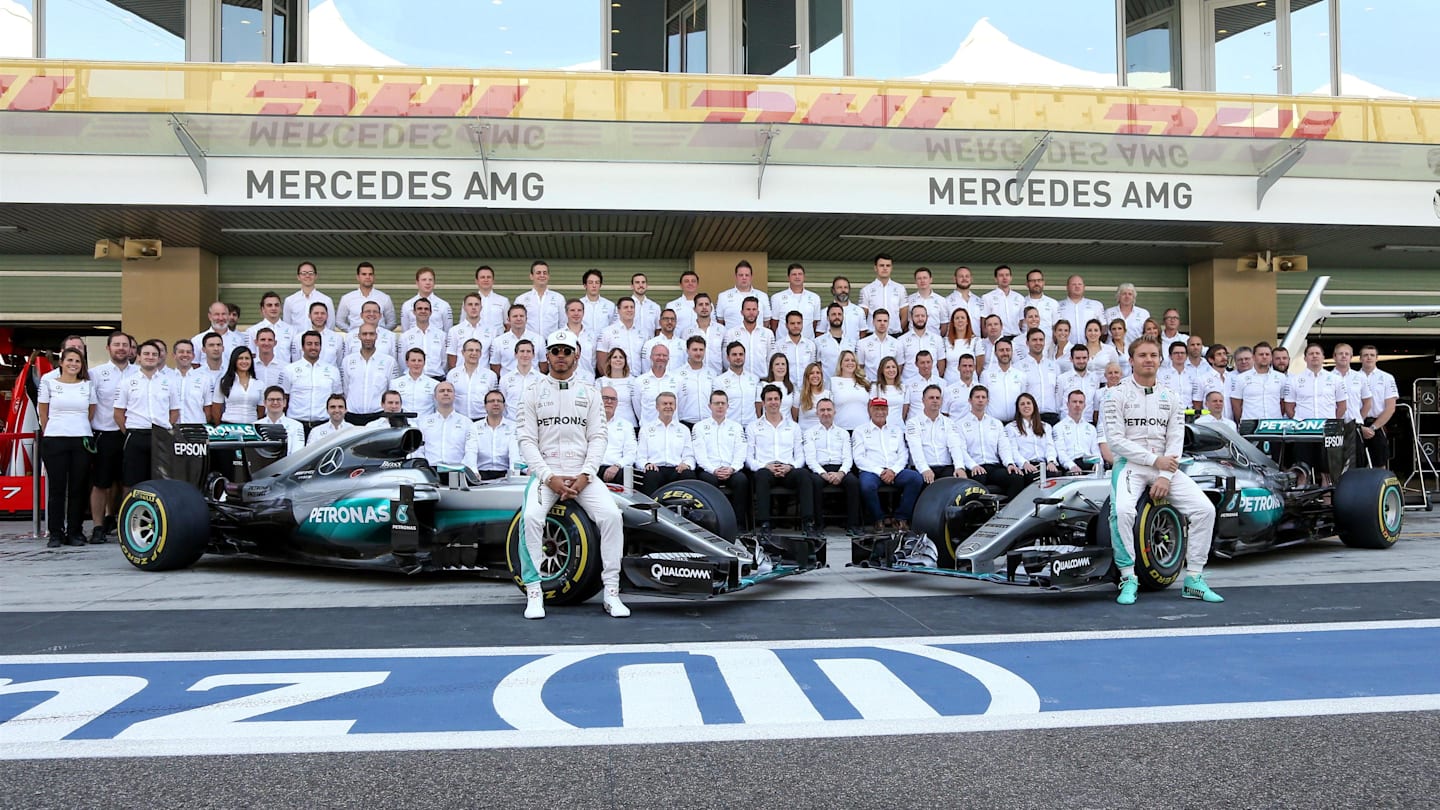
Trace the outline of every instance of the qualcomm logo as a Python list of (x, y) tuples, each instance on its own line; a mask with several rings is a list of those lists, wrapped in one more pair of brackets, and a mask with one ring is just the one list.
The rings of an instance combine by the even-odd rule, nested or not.
[(696, 568), (681, 568), (657, 563), (651, 566), (651, 576), (658, 579), (664, 576), (679, 578), (702, 579), (711, 579), (711, 572)]
[(1052, 571), (1057, 574), (1076, 569), (1090, 566), (1093, 562), (1089, 556), (1075, 558), (1062, 560), (1056, 560), (1052, 562)]

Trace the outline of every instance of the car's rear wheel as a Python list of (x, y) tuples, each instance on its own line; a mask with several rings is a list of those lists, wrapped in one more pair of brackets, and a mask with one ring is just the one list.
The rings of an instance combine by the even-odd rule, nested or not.
[[(927, 535), (937, 548), (937, 567), (954, 568), (956, 564), (956, 552), (973, 531), (993, 514), (988, 501), (981, 500), (990, 493), (984, 485), (970, 479), (949, 477), (939, 479), (924, 489), (916, 502), (911, 523), (913, 532)], [(947, 519), (947, 510), (953, 507), (963, 508), (961, 514), (953, 519)]]
[(135, 486), (121, 504), (117, 518), (119, 542), (123, 554), (132, 565), (143, 570), (160, 571), (187, 568), (204, 554), (210, 538), (208, 506), (202, 494), (191, 483), (175, 480), (149, 480)]
[(555, 502), (544, 521), (541, 542), (541, 559), (531, 562), (522, 537), (523, 509), (517, 512), (508, 529), (506, 544), (506, 562), (514, 582), (524, 590), (526, 566), (535, 565), (548, 602), (555, 605), (579, 604), (591, 598), (601, 587), (601, 573), (600, 536), (597, 528), (579, 504), (571, 500)]
[[(1134, 531), (1135, 545), (1134, 567), (1139, 586), (1143, 590), (1150, 591), (1161, 590), (1173, 584), (1183, 570), (1186, 552), (1187, 530), (1183, 515), (1169, 502), (1155, 503), (1146, 492), (1138, 504)], [(1109, 543), (1111, 522), (1111, 501), (1107, 499), (1090, 527), (1088, 538), (1096, 544)]]
[(680, 515), (725, 540), (734, 541), (738, 534), (738, 523), (732, 504), (722, 491), (707, 482), (695, 480), (677, 480), (663, 487), (654, 495), (654, 500), (663, 506), (678, 509)]
[(1333, 496), (1333, 507), (1338, 536), (1346, 546), (1358, 548), (1383, 549), (1391, 547), (1399, 538), (1403, 525), (1404, 503), (1399, 481), (1391, 471), (1382, 469), (1353, 469), (1342, 474)]

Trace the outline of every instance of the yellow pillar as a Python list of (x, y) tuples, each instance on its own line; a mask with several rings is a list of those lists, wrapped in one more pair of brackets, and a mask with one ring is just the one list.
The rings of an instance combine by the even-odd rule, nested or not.
[(1217, 259), (1191, 265), (1189, 270), (1190, 286), (1189, 333), (1198, 334), (1208, 344), (1219, 342), (1230, 349), (1264, 340), (1274, 343), (1277, 332), (1277, 287), (1274, 273), (1236, 270), (1236, 259)]
[(218, 280), (218, 257), (200, 248), (175, 248), (165, 245), (160, 259), (125, 261), (122, 268), (121, 303), (123, 329), (141, 340), (157, 338), (167, 342), (193, 335), (207, 322), (206, 312), (210, 304), (216, 300)]
[(713, 299), (721, 292), (735, 286), (734, 279), (734, 268), (741, 259), (749, 261), (753, 269), (753, 286), (763, 291), (768, 290), (768, 254), (764, 252), (716, 252), (697, 252), (693, 254), (690, 266), (699, 276), (699, 289), (710, 293)]

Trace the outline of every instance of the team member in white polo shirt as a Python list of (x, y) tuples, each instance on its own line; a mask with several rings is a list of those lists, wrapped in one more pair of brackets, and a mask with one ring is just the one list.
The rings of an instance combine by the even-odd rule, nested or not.
[(762, 537), (770, 536), (773, 505), (772, 488), (778, 485), (793, 488), (798, 494), (798, 507), (806, 537), (814, 538), (821, 535), (815, 521), (813, 486), (815, 481), (809, 470), (805, 468), (800, 428), (782, 410), (782, 388), (772, 383), (765, 386), (762, 392), (762, 414), (748, 429), (747, 465), (751, 473), (756, 502), (757, 529)]
[(1011, 288), (1012, 280), (1012, 269), (1006, 265), (999, 265), (994, 270), (995, 289), (982, 295), (982, 303), (986, 317), (993, 315), (1000, 319), (1002, 326), (1002, 334), (1011, 336), (1020, 334), (1025, 304), (1025, 297)]
[(728, 329), (724, 339), (727, 345), (734, 342), (740, 342), (746, 347), (747, 369), (758, 377), (768, 373), (768, 363), (775, 341), (774, 333), (762, 325), (760, 319), (762, 314), (758, 297), (753, 295), (746, 297), (741, 306), (740, 321)]
[(631, 279), (632, 294), (628, 298), (634, 302), (636, 307), (635, 324), (641, 335), (647, 340), (655, 335), (658, 329), (661, 312), (660, 304), (647, 297), (648, 285), (648, 277), (643, 273), (633, 273)]
[(306, 440), (306, 446), (314, 444), (335, 433), (350, 429), (355, 426), (346, 420), (347, 410), (345, 397), (341, 394), (331, 394), (326, 401), (327, 420), (311, 430)]
[(749, 524), (752, 512), (750, 475), (745, 471), (748, 446), (745, 431), (738, 421), (729, 418), (729, 397), (722, 389), (709, 392), (707, 404), (708, 416), (695, 424), (692, 429), (692, 447), (696, 464), (695, 476), (727, 492), (739, 525), (743, 528)]
[(819, 329), (823, 305), (818, 295), (812, 291), (805, 289), (805, 271), (802, 265), (798, 262), (789, 264), (787, 270), (788, 287), (770, 296), (770, 317), (766, 325), (779, 334), (783, 320), (791, 312), (799, 312), (802, 316), (802, 335), (807, 338), (816, 334)]
[(886, 309), (881, 308), (874, 311), (871, 316), (873, 327), (872, 333), (860, 339), (856, 345), (857, 359), (869, 379), (876, 379), (880, 361), (886, 357), (899, 357), (899, 340), (890, 334), (890, 314)]
[(704, 338), (706, 347), (705, 362), (706, 368), (714, 375), (722, 374), (727, 366), (725, 355), (724, 327), (715, 321), (713, 315), (713, 304), (708, 293), (701, 292), (696, 294), (695, 301), (694, 321), (690, 328), (679, 332), (685, 338), (696, 336)]
[(617, 309), (615, 304), (600, 296), (603, 285), (603, 274), (599, 269), (590, 268), (581, 276), (585, 294), (581, 300), (585, 310), (583, 321), (587, 330), (598, 336), (617, 319)]
[(491, 339), (488, 349), (488, 361), (492, 371), (501, 377), (516, 370), (516, 349), (520, 341), (527, 341), (532, 348), (542, 342), (540, 336), (528, 329), (528, 312), (523, 305), (514, 304), (509, 307), (508, 316), (509, 329)]
[(1079, 388), (1070, 390), (1066, 395), (1067, 413), (1053, 428), (1053, 439), (1059, 464), (1072, 474), (1091, 470), (1101, 457), (1096, 427), (1087, 420), (1089, 392)]
[(663, 345), (654, 345), (650, 353), (650, 369), (644, 374), (637, 378), (633, 393), (632, 408), (637, 415), (641, 429), (658, 418), (657, 397), (662, 393), (676, 394), (677, 380), (668, 373), (668, 366), (670, 355), (668, 348)]
[(277, 352), (278, 340), (274, 331), (269, 326), (263, 326), (256, 330), (254, 341), (254, 365), (253, 372), (256, 378), (266, 387), (278, 384), (282, 372), (289, 361)]
[[(1351, 365), (1353, 350), (1349, 344), (1341, 342), (1333, 349), (1334, 370), (1344, 386), (1346, 393), (1346, 406), (1345, 421), (1356, 424), (1358, 433), (1373, 405), (1373, 396), (1367, 377), (1362, 373), (1353, 369)], [(1366, 461), (1362, 435), (1362, 442), (1356, 449), (1356, 466), (1364, 466)]]
[(1272, 348), (1267, 342), (1259, 342), (1252, 348), (1253, 368), (1237, 379), (1234, 391), (1238, 396), (1232, 397), (1231, 406), (1233, 418), (1237, 423), (1243, 420), (1282, 418), (1284, 414), (1282, 403), (1288, 380), (1285, 374), (1272, 368)]
[(1072, 326), (1070, 337), (1071, 342), (1077, 344), (1085, 343), (1085, 326), (1091, 320), (1104, 322), (1104, 305), (1099, 301), (1085, 297), (1086, 288), (1083, 277), (1078, 274), (1073, 274), (1068, 277), (1066, 286), (1067, 296), (1057, 302), (1055, 320), (1066, 319)]
[(917, 375), (915, 356), (923, 351), (929, 352), (932, 359), (944, 357), (944, 345), (938, 331), (927, 328), (930, 320), (930, 313), (923, 304), (917, 303), (910, 307), (908, 322), (911, 329), (898, 339), (898, 353), (896, 357), (900, 364), (902, 373), (902, 381), (912, 381)]
[(842, 328), (844, 336), (852, 346), (858, 342), (863, 332), (868, 331), (866, 324), (867, 318), (864, 308), (851, 299), (850, 292), (851, 288), (850, 281), (845, 276), (837, 276), (832, 281), (831, 288), (831, 295), (832, 303), (840, 305), (842, 310)]
[(305, 429), (298, 421), (285, 415), (289, 400), (284, 389), (278, 385), (271, 385), (265, 391), (263, 397), (265, 413), (255, 424), (273, 424), (283, 426), (286, 432), (287, 442), (287, 454), (293, 454), (303, 448), (305, 441)]
[(420, 267), (415, 273), (416, 294), (402, 303), (399, 315), (399, 325), (402, 332), (407, 331), (416, 325), (417, 321), (414, 311), (414, 304), (421, 299), (428, 300), (431, 308), (431, 324), (446, 334), (455, 323), (453, 308), (436, 291), (436, 275), (434, 269), (427, 267)]
[(792, 310), (783, 314), (785, 333), (778, 336), (772, 349), (772, 353), (778, 352), (786, 357), (789, 368), (789, 375), (792, 386), (799, 386), (802, 370), (818, 357), (818, 349), (814, 341), (808, 334), (808, 315), (799, 311)]
[(320, 361), (338, 366), (346, 353), (346, 335), (328, 328), (329, 312), (324, 302), (318, 301), (311, 305), (309, 313), (309, 320), (306, 325), (295, 329), (293, 334), (292, 355), (297, 360), (303, 357), (303, 334), (308, 330), (321, 336)]
[(825, 315), (827, 328), (814, 339), (816, 347), (816, 359), (820, 362), (822, 370), (826, 378), (837, 373), (839, 357), (842, 352), (855, 350), (855, 342), (847, 336), (845, 326), (845, 308), (837, 302), (827, 306)]
[[(1295, 419), (1343, 419), (1346, 411), (1346, 394), (1343, 382), (1335, 373), (1323, 368), (1324, 355), (1323, 350), (1318, 344), (1309, 344), (1304, 351), (1306, 368), (1290, 376), (1288, 388), (1283, 400), (1285, 416)], [(1315, 469), (1320, 469), (1322, 459), (1321, 448), (1317, 445), (1296, 445), (1294, 457), (1298, 461), (1308, 462)], [(1321, 472), (1321, 484), (1328, 483), (1329, 476)]]
[(210, 404), (213, 393), (214, 378), (206, 368), (192, 366), (191, 343), (188, 339), (179, 339), (172, 344), (172, 351), (175, 357), (177, 378), (172, 378), (172, 384), (177, 385), (180, 405), (179, 424), (204, 424), (206, 420), (206, 407)]
[(542, 260), (535, 260), (531, 265), (529, 272), (532, 288), (516, 297), (514, 303), (525, 307), (527, 314), (527, 323), (531, 329), (539, 334), (548, 334), (561, 328), (566, 322), (564, 311), (565, 299), (560, 293), (549, 288), (550, 272), (548, 263)]
[(923, 306), (926, 310), (928, 317), (924, 330), (938, 338), (942, 336), (944, 328), (949, 321), (951, 308), (946, 298), (935, 291), (932, 285), (933, 275), (929, 267), (919, 267), (914, 272), (916, 291), (906, 297), (901, 313), (901, 318), (910, 322), (910, 310), (916, 306)]
[(874, 268), (875, 278), (863, 287), (860, 293), (860, 303), (865, 313), (866, 320), (874, 324), (876, 311), (883, 309), (892, 315), (888, 323), (888, 334), (897, 338), (906, 330), (902, 311), (907, 295), (907, 289), (903, 285), (893, 280), (893, 258), (885, 254), (878, 254), (874, 260)]
[(139, 347), (139, 373), (127, 376), (119, 385), (114, 404), (114, 419), (125, 434), (122, 481), (126, 489), (151, 478), (151, 430), (156, 427), (170, 429), (179, 419), (179, 394), (176, 386), (172, 386), (169, 377), (161, 373), (161, 348), (159, 340), (146, 340)]
[(714, 387), (714, 376), (705, 365), (706, 344), (703, 337), (691, 336), (685, 343), (685, 363), (672, 374), (677, 395), (677, 415), (682, 423), (692, 427), (705, 418), (709, 412), (709, 399)]
[(263, 294), (260, 303), (261, 319), (247, 329), (245, 334), (248, 345), (258, 350), (257, 335), (261, 329), (270, 329), (275, 341), (274, 354), (282, 366), (294, 359), (291, 353), (295, 340), (295, 329), (283, 319), (283, 301), (277, 293), (271, 291)]
[[(666, 304), (664, 308), (674, 310), (677, 317), (677, 331), (683, 337), (688, 337), (696, 323), (695, 299), (700, 293), (698, 288), (699, 284), (698, 274), (694, 270), (686, 269), (680, 274), (679, 281), (682, 291), (680, 296)], [(594, 331), (598, 334), (598, 329)]]
[(466, 342), (474, 339), (482, 348), (482, 358), (485, 343), (493, 336), (486, 328), (481, 317), (482, 303), (478, 293), (470, 292), (464, 297), (462, 305), (462, 318), (448, 330), (446, 345), (446, 360), (448, 368), (453, 368), (460, 364)]
[[(85, 446), (92, 433), (91, 422), (96, 407), (93, 386), (86, 369), (84, 351), (68, 345), (61, 352), (55, 375), (46, 375), (40, 380), (37, 401), (38, 418), (43, 437), (41, 444), (47, 487), (47, 547), (56, 548), (67, 543), (75, 546), (84, 545), (83, 518), (87, 498), (86, 485), (90, 456)], [(188, 341), (181, 341), (180, 345), (189, 346)]]
[(480, 341), (472, 338), (465, 341), (461, 353), (463, 362), (451, 369), (446, 376), (446, 380), (454, 386), (456, 393), (456, 409), (463, 415), (473, 420), (484, 415), (484, 393), (498, 388), (498, 380), (492, 371), (480, 362), (482, 350)]
[(1044, 294), (1045, 286), (1045, 281), (1043, 272), (1037, 268), (1029, 270), (1026, 274), (1026, 284), (1025, 307), (1035, 307), (1040, 317), (1040, 328), (1044, 330), (1048, 336), (1058, 316), (1058, 301)]
[[(377, 350), (394, 358), (397, 336), (392, 330), (385, 328), (381, 322), (381, 305), (371, 300), (361, 306), (361, 324), (370, 324), (375, 327), (377, 335), (375, 344)], [(347, 354), (357, 351), (361, 346), (358, 335), (359, 329), (357, 325), (349, 334), (347, 338)]]
[(432, 413), (419, 417), (416, 424), (425, 440), (419, 452), (432, 466), (461, 467), (467, 462), (465, 452), (473, 426), (470, 420), (455, 410), (455, 389), (452, 383), (445, 381), (437, 384), (434, 392), (435, 409)]
[(289, 395), (288, 415), (302, 424), (306, 433), (327, 419), (326, 403), (330, 395), (340, 393), (343, 387), (339, 367), (320, 361), (321, 334), (314, 331), (307, 331), (302, 336), (302, 358), (288, 365), (282, 373), (279, 384)]
[(502, 375), (498, 382), (498, 388), (504, 395), (506, 403), (506, 416), (513, 421), (518, 418), (519, 408), (522, 403), (525, 389), (535, 381), (545, 376), (533, 365), (535, 350), (529, 339), (522, 339), (514, 346), (515, 369)]
[(846, 506), (846, 531), (848, 536), (858, 536), (863, 530), (860, 515), (861, 501), (858, 478), (854, 473), (852, 438), (849, 432), (835, 423), (836, 410), (834, 402), (827, 397), (819, 400), (816, 406), (817, 424), (804, 432), (802, 442), (805, 465), (816, 478), (814, 488), (816, 523), (824, 523), (823, 498), (825, 487), (834, 486), (841, 488)]
[(445, 362), (447, 334), (445, 330), (432, 321), (430, 301), (424, 297), (414, 301), (412, 310), (415, 324), (400, 335), (397, 341), (397, 360), (404, 357), (410, 349), (418, 348), (424, 351), (426, 358), (425, 373), (433, 378), (443, 378), (447, 370)]
[(504, 331), (507, 326), (507, 315), (510, 302), (506, 297), (494, 291), (494, 270), (487, 265), (480, 265), (475, 272), (475, 280), (478, 294), (482, 298), (481, 319), (487, 333), (493, 335)]
[(297, 332), (314, 327), (310, 317), (314, 304), (324, 304), (326, 315), (326, 321), (322, 326), (322, 331), (331, 329), (329, 317), (334, 310), (334, 303), (331, 297), (317, 289), (318, 270), (315, 264), (307, 260), (299, 263), (296, 274), (300, 289), (286, 298), (283, 305), (282, 317)]
[(1024, 371), (1012, 364), (1013, 350), (1010, 338), (1002, 338), (994, 345), (993, 356), (994, 362), (988, 363), (980, 376), (980, 382), (988, 391), (989, 413), (1003, 423), (1014, 419), (1016, 398), (1025, 390), (1026, 378)]
[(336, 326), (343, 331), (349, 331), (358, 327), (360, 320), (359, 314), (364, 303), (374, 301), (380, 308), (380, 326), (387, 331), (393, 329), (397, 323), (397, 314), (391, 297), (375, 287), (376, 274), (374, 265), (366, 260), (357, 265), (356, 271), (357, 289), (347, 292), (341, 299), (336, 310)]
[(729, 367), (726, 371), (714, 379), (715, 389), (726, 391), (730, 405), (728, 412), (731, 418), (748, 428), (758, 418), (755, 406), (759, 401), (759, 377), (746, 370), (746, 350), (744, 344), (737, 340), (726, 345), (726, 354)]
[(658, 322), (658, 329), (655, 335), (647, 339), (642, 348), (643, 356), (648, 358), (654, 346), (661, 345), (665, 346), (668, 350), (669, 359), (677, 365), (683, 364), (687, 353), (685, 339), (676, 333), (677, 321), (676, 311), (667, 308), (661, 311)]
[(771, 306), (769, 296), (753, 286), (753, 267), (748, 261), (741, 259), (736, 265), (734, 270), (735, 286), (720, 293), (715, 302), (714, 314), (716, 319), (728, 330), (738, 327), (743, 322), (742, 309), (745, 298), (756, 297), (759, 313), (758, 322), (762, 324), (770, 319)]
[(1117, 318), (1125, 322), (1126, 328), (1126, 341), (1133, 341), (1142, 335), (1144, 322), (1151, 317), (1149, 311), (1142, 307), (1136, 305), (1137, 290), (1133, 283), (1125, 282), (1117, 286), (1116, 297), (1117, 304), (1107, 309), (1101, 321), (1107, 324)]
[(413, 347), (405, 354), (406, 372), (392, 381), (389, 388), (401, 394), (403, 409), (421, 416), (434, 412), (435, 407), (434, 394), (437, 381), (426, 374), (426, 356), (424, 350)]
[(198, 333), (192, 340), (192, 345), (196, 357), (203, 357), (203, 339), (207, 333), (212, 332), (220, 336), (223, 344), (223, 351), (220, 360), (222, 364), (228, 364), (230, 356), (236, 348), (247, 345), (245, 336), (232, 330), (230, 326), (229, 309), (225, 303), (217, 301), (211, 304), (207, 312), (210, 328)]
[(492, 480), (505, 477), (521, 460), (516, 447), (515, 423), (505, 416), (507, 405), (505, 395), (499, 391), (491, 391), (484, 396), (485, 414), (483, 418), (474, 420), (466, 448), (466, 465), (475, 471), (482, 480)]
[(598, 471), (600, 479), (608, 484), (623, 485), (625, 469), (634, 468), (638, 452), (638, 446), (635, 425), (616, 413), (621, 398), (616, 389), (607, 384), (599, 390), (606, 417), (607, 446)]
[(382, 396), (390, 386), (390, 381), (399, 375), (399, 368), (393, 355), (380, 352), (377, 347), (377, 325), (364, 322), (357, 332), (359, 347), (342, 361), (342, 390), (345, 395), (348, 413), (347, 417), (352, 424), (360, 425), (367, 424), (377, 418), (382, 406)]
[(905, 423), (905, 434), (912, 464), (927, 485), (938, 479), (953, 476), (956, 470), (966, 471), (974, 465), (967, 453), (965, 443), (956, 430), (952, 421), (941, 413), (943, 395), (939, 385), (931, 384), (926, 387), (922, 396), (923, 409), (915, 411)]
[(596, 346), (596, 369), (602, 371), (609, 368), (609, 358), (612, 351), (617, 348), (622, 349), (627, 359), (632, 358), (636, 361), (630, 366), (631, 376), (639, 376), (649, 363), (642, 351), (647, 340), (635, 326), (635, 303), (633, 299), (623, 298), (617, 304), (617, 319), (602, 331)]
[(1374, 345), (1365, 345), (1360, 348), (1361, 373), (1365, 374), (1372, 393), (1371, 410), (1366, 414), (1365, 425), (1361, 430), (1371, 467), (1388, 467), (1390, 451), (1386, 429), (1389, 421), (1394, 415), (1398, 401), (1398, 390), (1394, 376), (1377, 367), (1378, 351)]

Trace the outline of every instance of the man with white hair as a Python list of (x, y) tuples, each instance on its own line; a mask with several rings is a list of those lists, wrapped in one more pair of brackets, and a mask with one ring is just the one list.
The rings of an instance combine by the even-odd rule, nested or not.
[(1137, 291), (1134, 283), (1124, 282), (1117, 286), (1116, 298), (1117, 304), (1105, 310), (1102, 322), (1108, 324), (1118, 317), (1126, 324), (1126, 341), (1133, 341), (1142, 335), (1144, 322), (1151, 317), (1149, 311), (1136, 305)]

